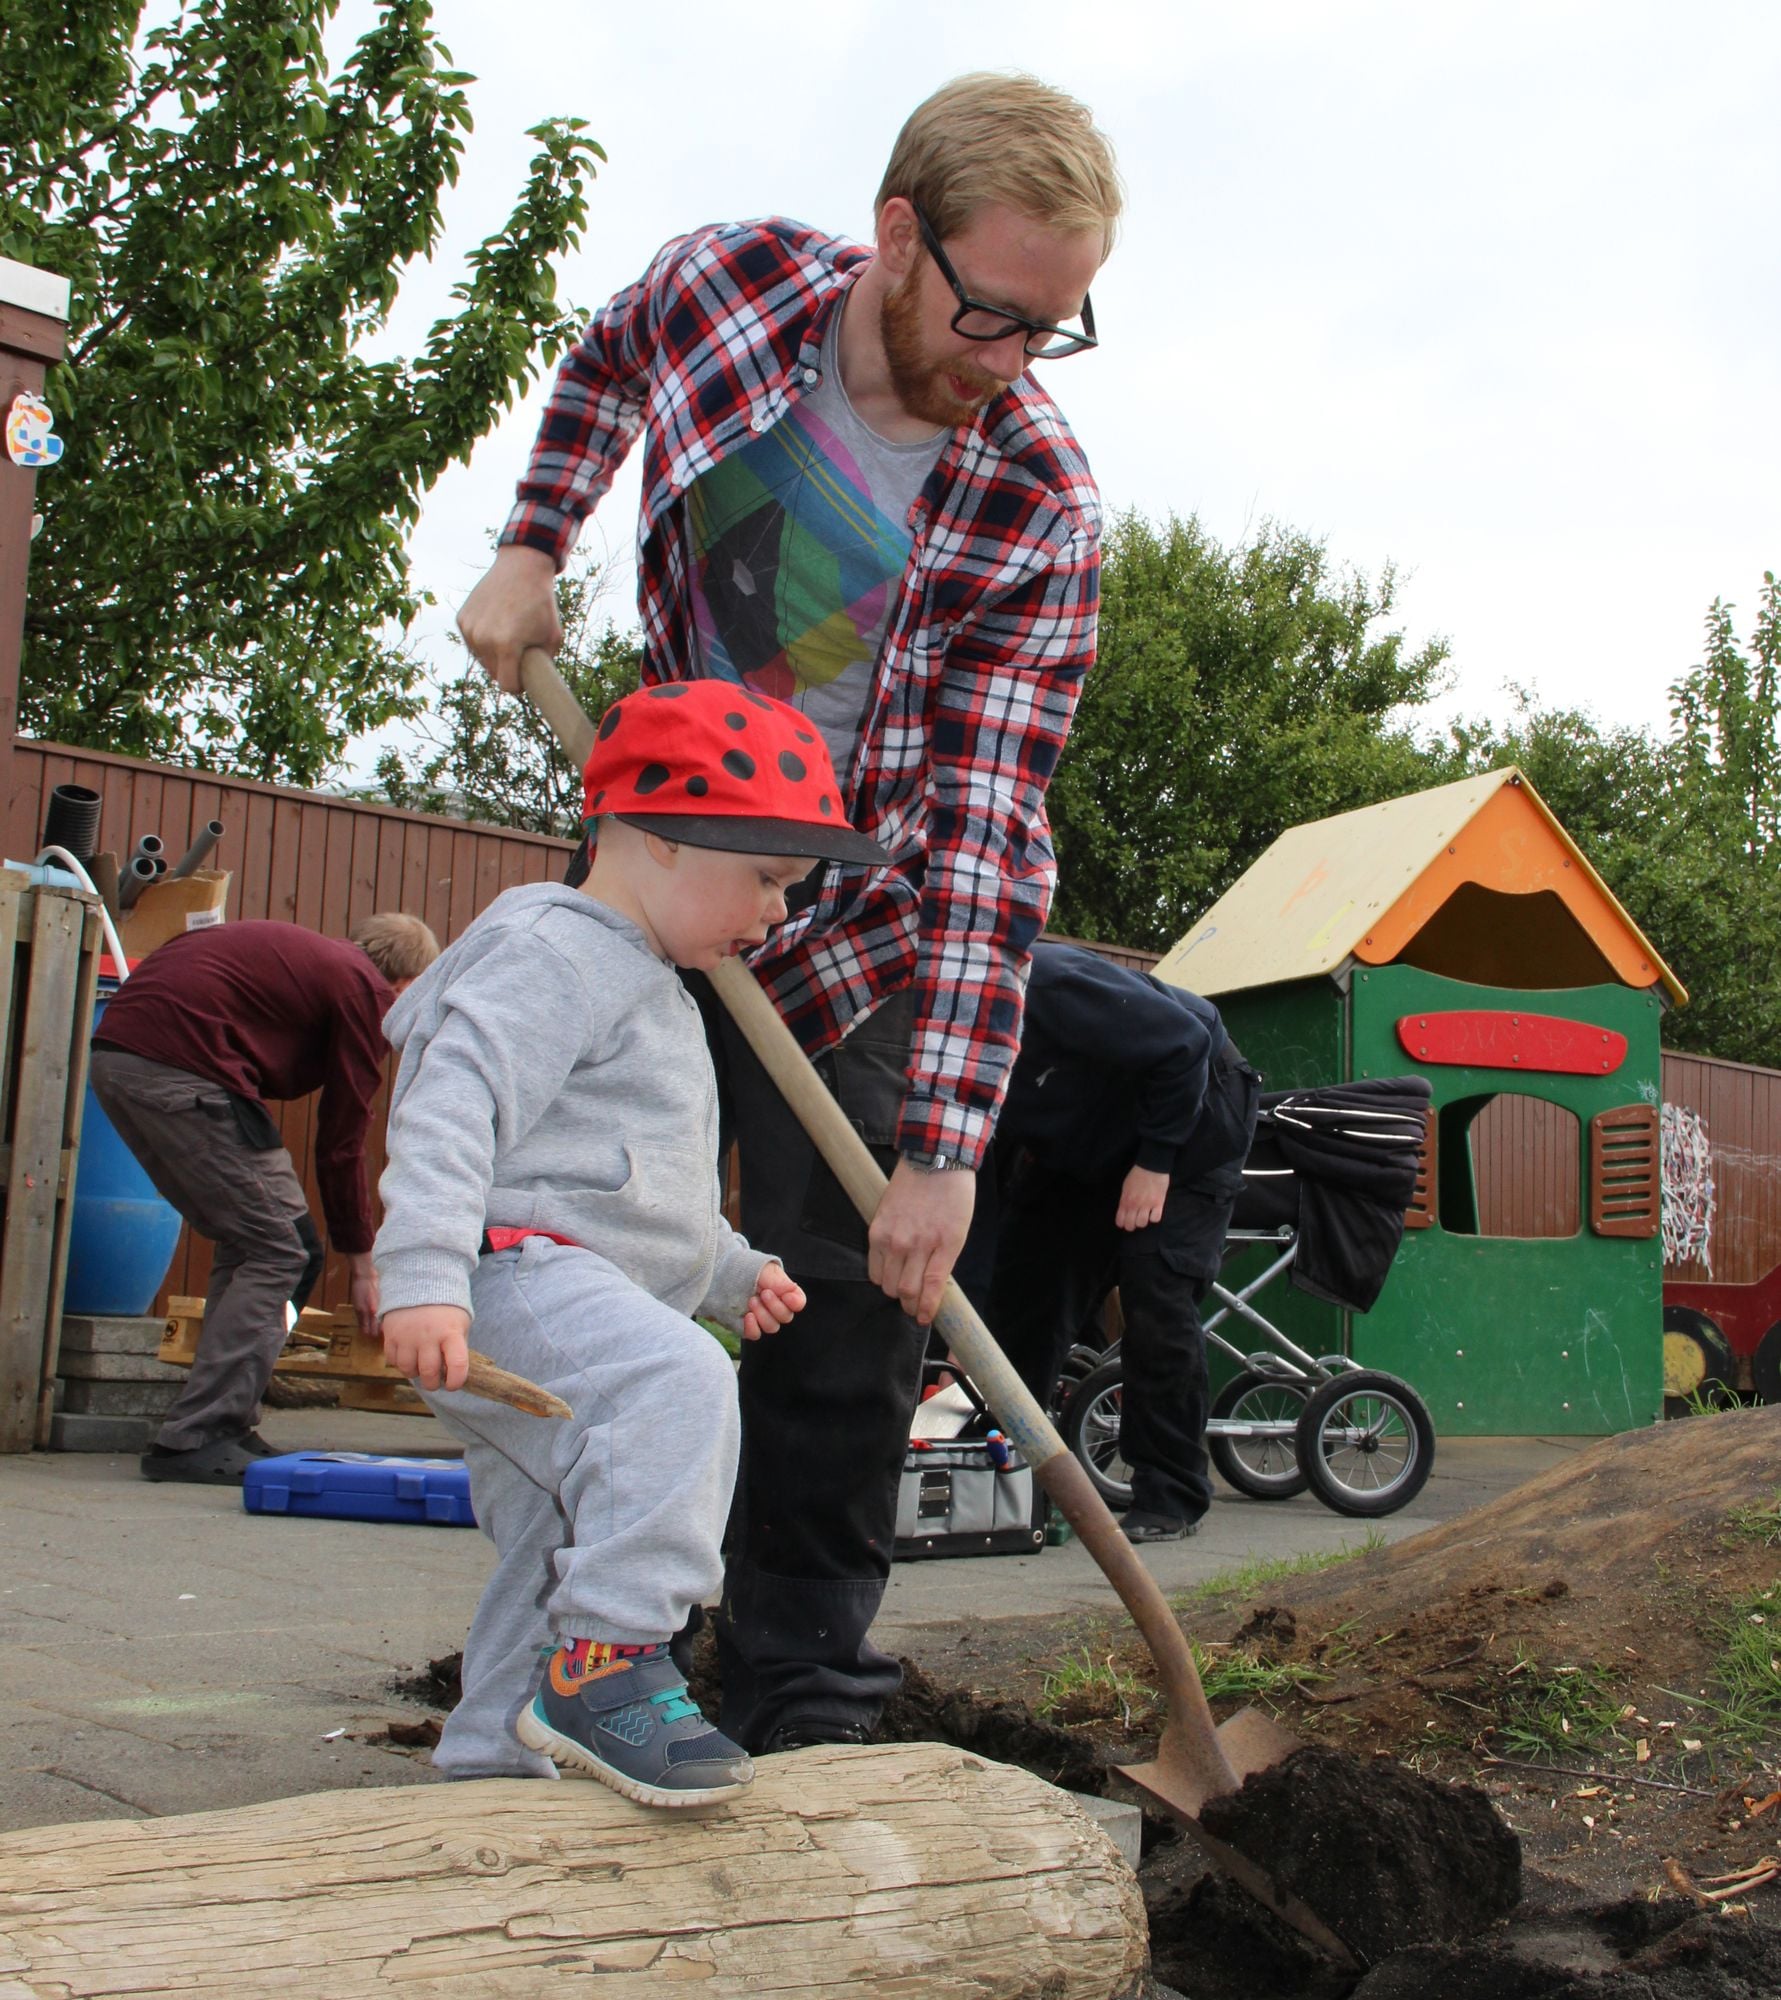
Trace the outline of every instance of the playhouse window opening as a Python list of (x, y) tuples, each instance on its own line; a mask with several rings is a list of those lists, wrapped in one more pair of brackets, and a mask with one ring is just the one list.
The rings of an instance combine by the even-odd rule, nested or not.
[(1562, 899), (1550, 890), (1515, 894), (1468, 882), (1460, 885), (1397, 954), (1397, 962), (1467, 983), (1520, 990), (1536, 984), (1541, 990), (1571, 989), (1618, 981), (1616, 971)]
[(1448, 1233), (1499, 1238), (1544, 1239), (1575, 1237), (1582, 1227), (1581, 1121), (1569, 1108), (1528, 1093), (1502, 1092), (1472, 1096), (1443, 1106), (1438, 1115), (1440, 1224)]

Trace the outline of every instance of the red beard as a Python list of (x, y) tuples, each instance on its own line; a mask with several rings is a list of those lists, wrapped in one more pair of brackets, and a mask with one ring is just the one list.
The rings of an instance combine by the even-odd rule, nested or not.
[(881, 336), (895, 393), (905, 412), (914, 419), (953, 429), (966, 423), (993, 397), (1008, 385), (965, 359), (941, 365), (928, 357), (921, 340), (918, 271), (913, 269), (886, 296), (881, 311)]

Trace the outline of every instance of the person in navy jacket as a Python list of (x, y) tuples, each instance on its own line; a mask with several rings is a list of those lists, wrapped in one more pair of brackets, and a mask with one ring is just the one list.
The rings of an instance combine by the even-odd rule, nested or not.
[(1125, 1323), (1120, 1451), (1131, 1470), (1133, 1499), (1122, 1526), (1134, 1543), (1192, 1535), (1211, 1498), (1205, 1439), (1210, 1389), (1199, 1308), (1216, 1274), (1256, 1123), (1260, 1080), (1232, 1043), (1213, 1004), (1198, 996), (1076, 946), (1044, 940), (1034, 949), (1022, 1044), (996, 1132), (1003, 1193), (990, 1251), (985, 1227), (967, 1261), (966, 1282), (1024, 1382), (1042, 1404), (1048, 1403), (1068, 1347), (1110, 1283), (1118, 1284)]

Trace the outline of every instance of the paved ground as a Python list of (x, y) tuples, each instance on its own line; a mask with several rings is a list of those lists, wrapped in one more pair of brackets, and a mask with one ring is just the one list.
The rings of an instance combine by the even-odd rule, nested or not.
[[(237, 1493), (145, 1484), (132, 1459), (43, 1453), (0, 1459), (0, 1830), (77, 1820), (144, 1817), (244, 1804), (330, 1788), (428, 1781), (425, 1757), (358, 1740), (417, 1712), (391, 1695), (389, 1681), (459, 1647), (489, 1559), (476, 1532), (246, 1515)], [(918, 1562), (896, 1567), (877, 1634), (883, 1644), (937, 1626), (1111, 1605), (1113, 1596), (1079, 1545), (1031, 1556)], [(1146, 1551), (1164, 1589), (1176, 1589), (1253, 1558), (1360, 1544), (1368, 1525), (1333, 1515), (1308, 1495), (1284, 1504), (1250, 1502), (1222, 1492), (1197, 1539)], [(1394, 1541), (1460, 1513), (1585, 1447), (1586, 1440), (1444, 1440), (1429, 1484), (1410, 1508), (1378, 1525)], [(281, 1448), (427, 1452), (439, 1436), (432, 1420), (322, 1410), (269, 1414), (263, 1430)]]

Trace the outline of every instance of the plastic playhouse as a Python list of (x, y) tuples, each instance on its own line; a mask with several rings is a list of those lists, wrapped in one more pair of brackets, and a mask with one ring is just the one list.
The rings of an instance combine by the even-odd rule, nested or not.
[(1643, 1425), (1661, 1415), (1663, 1391), (1660, 1142), (1660, 1020), (1687, 995), (1524, 777), (1512, 768), (1302, 826), (1286, 832), (1157, 964), (1156, 975), (1216, 999), (1238, 1043), (1274, 1090), (1418, 1073), (1433, 1087), (1428, 1140), (1404, 1241), (1381, 1297), (1364, 1317), (1301, 1295), (1282, 1310), (1296, 1341), (1315, 1352), (1341, 1353), (1417, 1384), (1444, 1434), (1604, 1434)]

